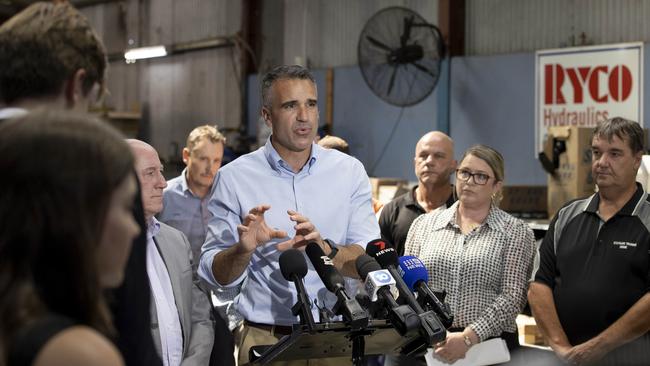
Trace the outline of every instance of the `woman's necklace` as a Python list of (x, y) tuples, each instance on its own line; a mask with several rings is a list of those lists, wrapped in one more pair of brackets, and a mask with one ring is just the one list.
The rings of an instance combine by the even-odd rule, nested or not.
[(461, 215), (459, 214), (458, 213), (458, 217), (460, 221), (460, 225), (461, 231), (463, 234), (467, 234), (471, 232), (481, 225), (481, 223), (469, 222), (469, 220), (463, 219)]

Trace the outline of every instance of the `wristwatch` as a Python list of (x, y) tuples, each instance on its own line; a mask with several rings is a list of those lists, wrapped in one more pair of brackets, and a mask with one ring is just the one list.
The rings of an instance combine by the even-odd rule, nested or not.
[(324, 239), (323, 241), (330, 247), (331, 251), (327, 256), (328, 256), (328, 258), (332, 259), (335, 257), (339, 250), (333, 241), (329, 239)]
[(464, 335), (463, 337), (465, 345), (470, 349), (473, 344), (469, 336), (468, 335)]

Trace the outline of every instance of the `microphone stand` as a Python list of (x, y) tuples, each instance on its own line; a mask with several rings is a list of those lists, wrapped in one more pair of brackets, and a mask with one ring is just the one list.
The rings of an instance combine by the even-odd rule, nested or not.
[(358, 366), (366, 366), (367, 364), (365, 357), (365, 338), (364, 334), (360, 331), (352, 331), (350, 335), (352, 342), (352, 361), (353, 365)]
[(351, 328), (351, 330), (348, 336), (352, 343), (352, 362), (354, 366), (366, 366), (367, 364), (365, 357), (365, 336), (367, 332), (366, 328), (368, 325), (368, 315), (360, 306), (357, 301), (353, 301), (339, 288), (336, 293), (338, 299), (333, 310), (336, 314), (341, 315)]
[(307, 325), (308, 332), (312, 334), (316, 332), (314, 319), (310, 307), (310, 302), (307, 295), (302, 279), (295, 274), (292, 275), (292, 280), (296, 286), (298, 298), (297, 302), (292, 306), (292, 314), (295, 316), (299, 316), (301, 325)]

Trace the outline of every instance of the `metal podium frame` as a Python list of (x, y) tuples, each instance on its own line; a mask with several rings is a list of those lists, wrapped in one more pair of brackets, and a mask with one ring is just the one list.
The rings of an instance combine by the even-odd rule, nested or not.
[(385, 320), (370, 320), (369, 325), (361, 330), (353, 330), (342, 322), (316, 323), (311, 334), (306, 325), (294, 324), (292, 334), (284, 336), (276, 344), (267, 346), (252, 346), (249, 352), (252, 365), (263, 365), (277, 361), (283, 361), (351, 356), (354, 364), (361, 364), (365, 355), (375, 355), (393, 353), (402, 353), (411, 354), (425, 352), (427, 345), (422, 342), (417, 331), (402, 337), (390, 323)]

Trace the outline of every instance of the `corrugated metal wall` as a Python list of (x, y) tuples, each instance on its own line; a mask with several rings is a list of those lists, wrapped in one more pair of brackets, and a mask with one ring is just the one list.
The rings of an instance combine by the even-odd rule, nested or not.
[[(642, 0), (466, 0), (466, 20), (465, 51), (467, 55), (483, 55), (507, 53), (529, 52), (539, 49), (564, 47), (578, 45), (650, 40), (650, 1)], [(410, 1), (386, 0), (284, 0), (284, 63), (305, 63), (315, 68), (330, 67), (356, 64), (356, 48), (359, 34), (367, 20), (380, 9), (390, 6), (404, 6), (417, 12), (434, 25), (438, 23), (438, 0), (414, 0)]]
[(359, 36), (367, 20), (375, 13), (381, 9), (391, 6), (403, 6), (415, 11), (428, 21), (436, 24), (438, 17), (438, 0), (360, 0), (356, 1), (344, 0), (285, 0), (284, 5), (284, 63), (300, 63), (315, 68), (332, 67), (357, 64), (357, 45)]
[[(189, 131), (198, 124), (217, 123), (220, 127), (235, 128), (241, 123), (240, 84), (234, 66), (239, 64), (238, 55), (234, 48), (221, 48), (196, 51), (128, 64), (121, 60), (110, 62), (108, 78), (109, 95), (107, 105), (119, 111), (140, 108), (143, 113), (141, 128), (142, 136), (156, 148), (163, 159), (180, 156), (176, 146), (182, 147)], [(82, 9), (103, 38), (109, 53), (116, 54), (122, 53), (128, 44), (133, 47), (196, 41), (212, 37), (233, 35), (240, 30), (241, 14), (241, 2), (226, 0), (152, 0), (146, 1), (131, 0), (124, 2), (98, 5)]]
[[(231, 47), (194, 52), (128, 65), (121, 61), (111, 62), (108, 83), (111, 93), (108, 99), (109, 106), (119, 110), (129, 110), (139, 106), (145, 111), (144, 134), (165, 158), (179, 153), (172, 146), (172, 142), (182, 145), (188, 130), (200, 123), (215, 122), (224, 127), (237, 127), (240, 122), (239, 82), (233, 67), (238, 56)], [(627, 41), (650, 41), (650, 0), (466, 0), (466, 55), (475, 55), (526, 52), (542, 49), (584, 44), (598, 44)], [(255, 20), (262, 23), (262, 50), (261, 69), (280, 63), (302, 63), (314, 68), (338, 67), (357, 64), (357, 44), (359, 35), (367, 20), (380, 9), (391, 6), (402, 6), (412, 9), (433, 24), (438, 24), (438, 0), (262, 0), (263, 18)], [(83, 12), (89, 17), (106, 43), (109, 53), (120, 54), (126, 47), (194, 41), (210, 37), (232, 35), (240, 30), (242, 3), (234, 0), (128, 0), (82, 8)]]
[(589, 44), (602, 44), (631, 41), (650, 41), (650, 2), (641, 0), (466, 0), (466, 55), (485, 55), (506, 53), (529, 52), (539, 49), (556, 48)]

